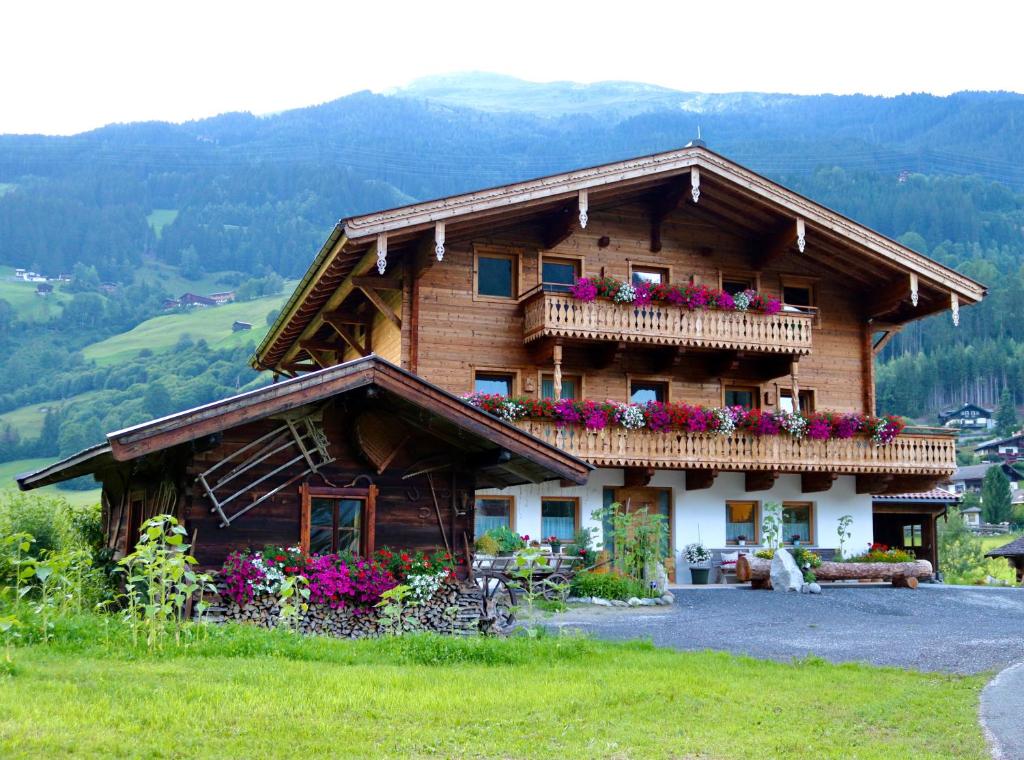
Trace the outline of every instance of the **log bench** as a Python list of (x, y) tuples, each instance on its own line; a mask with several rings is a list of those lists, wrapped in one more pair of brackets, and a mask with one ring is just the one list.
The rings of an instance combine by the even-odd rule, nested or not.
[[(821, 565), (813, 570), (818, 581), (861, 580), (875, 580), (888, 581), (894, 586), (914, 589), (918, 587), (919, 579), (930, 577), (933, 573), (933, 568), (928, 560), (917, 560), (912, 562), (894, 563), (873, 562), (869, 563), (851, 563), (823, 561)], [(751, 582), (752, 587), (763, 588), (771, 588), (770, 578), (771, 560), (754, 557), (753, 555), (741, 555), (737, 562), (736, 577), (739, 582)]]
[[(748, 554), (752, 556), (756, 552), (761, 550), (765, 547), (758, 545), (751, 546), (734, 546), (723, 548), (713, 548), (709, 550), (712, 555), (711, 568), (713, 572), (712, 577), (720, 584), (728, 584), (730, 580), (744, 582), (737, 577), (737, 565), (727, 565), (724, 560), (725, 555), (736, 553), (740, 555)], [(824, 560), (829, 560), (835, 555), (835, 549), (811, 547), (807, 548), (817, 554)]]

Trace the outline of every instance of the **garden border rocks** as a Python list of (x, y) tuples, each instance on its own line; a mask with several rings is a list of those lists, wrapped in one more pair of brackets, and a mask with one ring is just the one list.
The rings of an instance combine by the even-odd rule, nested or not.
[(633, 597), (627, 600), (610, 600), (599, 597), (570, 597), (565, 600), (567, 604), (588, 604), (597, 606), (616, 607), (664, 606), (672, 605), (676, 599), (671, 592), (666, 591), (662, 596), (642, 599), (637, 597)]

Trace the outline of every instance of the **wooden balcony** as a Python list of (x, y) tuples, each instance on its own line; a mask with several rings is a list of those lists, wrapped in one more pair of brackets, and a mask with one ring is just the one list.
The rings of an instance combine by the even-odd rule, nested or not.
[(544, 338), (565, 338), (582, 340), (611, 341), (657, 345), (801, 355), (811, 352), (813, 313), (782, 312), (772, 315), (757, 313), (712, 310), (694, 311), (671, 305), (653, 304), (642, 306), (615, 303), (601, 299), (584, 303), (567, 294), (537, 291), (524, 300), (524, 343)]
[(519, 427), (544, 441), (600, 467), (638, 467), (642, 468), (790, 473), (821, 473), (906, 476), (937, 479), (952, 474), (956, 467), (955, 435), (932, 432), (904, 432), (889, 444), (877, 446), (865, 437), (825, 441), (797, 440), (785, 435), (759, 437), (746, 433), (730, 435), (625, 430), (621, 428), (589, 431), (577, 426), (557, 427), (553, 421), (529, 419), (516, 422)]

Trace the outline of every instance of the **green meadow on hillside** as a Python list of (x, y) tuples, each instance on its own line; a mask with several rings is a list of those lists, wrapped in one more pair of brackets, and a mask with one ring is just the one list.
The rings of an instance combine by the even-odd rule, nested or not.
[(33, 283), (13, 280), (15, 267), (0, 266), (0, 298), (11, 304), (20, 319), (34, 322), (45, 321), (60, 314), (64, 303), (72, 297), (61, 290), (61, 285), (54, 283), (54, 292), (45, 297), (36, 294), (37, 283)]
[(170, 224), (175, 220), (179, 213), (178, 209), (154, 209), (146, 218), (149, 225), (158, 239), (161, 235), (163, 228)]
[(43, 425), (47, 410), (58, 409), (67, 410), (86, 402), (98, 395), (99, 391), (91, 391), (57, 401), (46, 401), (20, 407), (4, 413), (0, 414), (0, 428), (10, 424), (22, 438), (33, 438), (38, 437)]
[[(215, 307), (198, 308), (185, 312), (157, 316), (142, 323), (129, 331), (90, 345), (83, 350), (83, 356), (100, 364), (108, 364), (138, 353), (142, 349), (157, 351), (172, 348), (184, 335), (196, 340), (203, 339), (212, 347), (228, 348), (259, 340), (267, 330), (266, 317), (269, 312), (280, 308), (288, 297), (283, 294), (242, 302), (238, 302)], [(251, 331), (232, 332), (232, 325), (235, 320), (249, 322), (254, 326)], [(290, 282), (284, 288), (289, 292), (295, 284)]]
[[(18, 490), (14, 479), (17, 475), (38, 469), (52, 463), (56, 458), (24, 459), (0, 463), (0, 491), (11, 490)], [(64, 499), (73, 505), (89, 505), (99, 503), (100, 499), (100, 490), (98, 486), (94, 489), (79, 491), (59, 489), (55, 486), (46, 486), (33, 492), (36, 493), (59, 497)]]

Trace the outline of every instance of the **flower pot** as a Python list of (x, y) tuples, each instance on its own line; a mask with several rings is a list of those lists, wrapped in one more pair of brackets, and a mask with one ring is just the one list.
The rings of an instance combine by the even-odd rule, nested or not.
[(708, 583), (708, 579), (710, 568), (704, 567), (691, 567), (690, 570), (692, 583), (695, 585), (705, 585)]
[(738, 540), (737, 543), (737, 545), (742, 547), (746, 546), (746, 541), (744, 540)]

